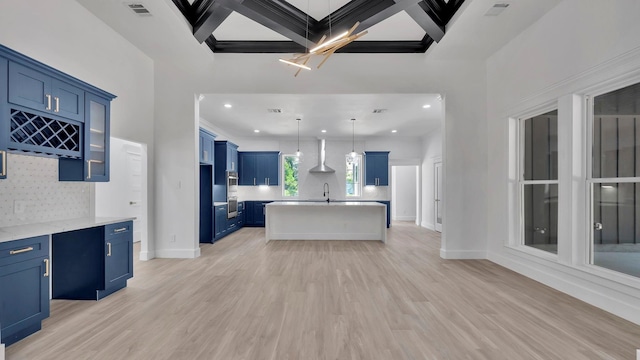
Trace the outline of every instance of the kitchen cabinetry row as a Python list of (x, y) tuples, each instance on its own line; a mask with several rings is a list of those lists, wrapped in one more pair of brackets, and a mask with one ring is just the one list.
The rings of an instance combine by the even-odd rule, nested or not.
[(50, 276), (52, 299), (98, 300), (126, 286), (127, 280), (133, 276), (133, 243), (132, 220), (120, 223), (112, 224), (53, 234), (51, 238), (51, 260), (49, 256), (49, 235), (39, 236), (0, 243), (0, 320), (2, 343), (10, 345), (41, 329), (41, 321), (49, 316)]
[(59, 158), (59, 181), (109, 181), (109, 149), (110, 103), (115, 96), (0, 45), (0, 150), (2, 159), (0, 178), (7, 176), (6, 151)]

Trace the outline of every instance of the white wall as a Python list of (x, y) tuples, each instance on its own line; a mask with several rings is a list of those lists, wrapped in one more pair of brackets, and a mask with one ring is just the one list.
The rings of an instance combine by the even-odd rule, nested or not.
[(423, 153), (421, 170), (422, 172), (423, 185), (422, 194), (422, 216), (420, 225), (431, 230), (435, 230), (435, 210), (434, 206), (435, 200), (435, 177), (434, 166), (436, 162), (442, 162), (442, 132), (440, 127), (426, 135), (423, 139), (422, 149)]
[[(4, 0), (0, 6), (0, 43), (66, 73), (118, 96), (111, 104), (111, 135), (117, 137), (147, 144), (149, 148), (149, 174), (153, 172), (153, 63), (151, 59), (73, 0)], [(150, 237), (153, 237), (153, 219), (149, 220)], [(154, 180), (150, 178), (149, 193), (152, 192)], [(153, 208), (153, 197), (150, 196), (149, 208)]]
[(392, 177), (392, 195), (391, 214), (392, 220), (405, 221), (415, 221), (417, 210), (417, 166), (392, 166), (391, 179)]
[[(487, 231), (489, 259), (636, 323), (640, 324), (640, 280), (618, 275), (583, 265), (587, 239), (587, 229), (585, 191), (576, 191), (584, 175), (584, 171), (572, 172), (581, 169), (582, 160), (578, 160), (569, 170), (560, 187), (562, 191), (559, 195), (559, 206), (568, 210), (569, 214), (559, 210), (559, 214), (580, 227), (567, 226), (560, 239), (558, 256), (547, 256), (504, 246), (511, 241), (516, 241), (517, 235), (511, 235), (505, 221), (518, 212), (510, 199), (511, 180), (517, 177), (510, 170), (510, 141), (516, 136), (509, 133), (509, 118), (544, 104), (557, 104), (559, 108), (559, 134), (569, 134), (572, 120), (568, 113), (577, 113), (579, 123), (583, 123), (581, 97), (571, 95), (581, 93), (612, 80), (621, 81), (635, 76), (640, 79), (640, 21), (640, 2), (633, 0), (565, 0), (529, 28), (492, 56), (487, 62), (487, 107), (488, 185), (486, 194), (488, 219)], [(575, 144), (563, 143), (559, 137), (560, 161), (570, 165), (572, 147), (576, 145), (577, 152), (583, 151), (580, 142), (582, 137), (579, 133), (573, 138), (579, 141)]]

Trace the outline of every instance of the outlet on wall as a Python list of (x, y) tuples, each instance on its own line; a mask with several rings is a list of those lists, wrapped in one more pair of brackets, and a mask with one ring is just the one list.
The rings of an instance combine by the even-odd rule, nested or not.
[(25, 212), (27, 206), (27, 202), (25, 201), (18, 200), (14, 200), (14, 214), (21, 214)]

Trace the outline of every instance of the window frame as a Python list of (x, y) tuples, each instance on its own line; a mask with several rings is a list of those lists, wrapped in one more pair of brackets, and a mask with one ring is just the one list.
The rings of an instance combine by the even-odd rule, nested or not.
[[(290, 199), (295, 199), (299, 198), (300, 194), (300, 167), (299, 169), (300, 159), (294, 154), (282, 154), (281, 156), (282, 170), (281, 168), (282, 187), (281, 194), (283, 198)], [(287, 156), (288, 157), (298, 158), (298, 173), (297, 180), (298, 190), (296, 195), (286, 195), (286, 182), (285, 169), (286, 169), (285, 165)]]
[(347, 164), (347, 160), (349, 157), (349, 155), (345, 155), (345, 177), (344, 181), (345, 187), (345, 197), (348, 199), (355, 199), (362, 198), (363, 194), (363, 173), (364, 157), (362, 154), (358, 153), (357, 157), (358, 161), (358, 174), (357, 191), (357, 195), (351, 195), (347, 194), (347, 173), (346, 168)]

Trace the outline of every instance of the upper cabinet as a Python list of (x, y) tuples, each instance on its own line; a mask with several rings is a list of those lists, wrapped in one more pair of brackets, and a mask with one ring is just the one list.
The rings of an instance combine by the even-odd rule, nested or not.
[(252, 152), (238, 152), (239, 170), (239, 185), (246, 185), (255, 186), (260, 185), (277, 186), (279, 183), (279, 152), (271, 151)]
[(9, 62), (9, 88), (8, 101), (13, 104), (23, 106), (31, 109), (53, 114), (81, 122), (84, 121), (84, 90), (45, 74), (14, 62)]
[(389, 151), (368, 151), (364, 153), (364, 168), (365, 172), (364, 183), (365, 185), (382, 186), (388, 186), (388, 161)]
[(199, 131), (199, 163), (204, 164), (214, 165), (214, 144), (216, 135), (205, 130), (201, 128)]
[[(227, 171), (238, 171), (238, 156), (237, 145), (229, 141), (215, 141), (215, 180), (215, 184), (226, 184), (227, 179), (226, 174)], [(225, 198), (226, 200), (226, 193)]]
[[(109, 149), (110, 103), (115, 97), (111, 94), (14, 51), (0, 45), (0, 157), (4, 151), (18, 151), (23, 154), (36, 156), (59, 157), (59, 181), (109, 181)], [(2, 166), (7, 166), (4, 156), (0, 165), (0, 179), (3, 175)]]

